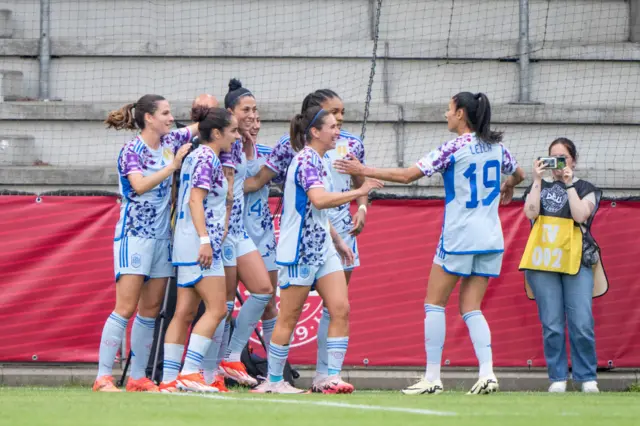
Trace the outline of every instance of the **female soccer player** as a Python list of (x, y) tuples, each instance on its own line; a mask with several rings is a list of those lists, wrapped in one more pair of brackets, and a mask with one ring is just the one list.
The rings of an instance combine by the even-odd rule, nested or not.
[[(425, 304), (425, 344), (427, 355), (427, 367), (424, 379), (402, 391), (406, 394), (435, 394), (443, 391), (440, 375), (441, 358), (445, 337), (445, 306), (458, 280), (462, 277), (460, 293), (460, 311), (467, 325), (480, 366), (479, 379), (470, 391), (471, 395), (498, 391), (498, 382), (493, 372), (490, 330), (480, 308), (490, 277), (497, 277), (501, 269), (504, 244), (498, 209), (501, 200), (505, 204), (511, 201), (514, 186), (524, 180), (524, 173), (506, 147), (501, 142), (503, 134), (490, 130), (491, 109), (487, 95), (462, 92), (451, 98), (446, 116), (449, 130), (459, 136), (445, 143), (419, 160), (416, 165), (408, 168), (381, 169), (364, 166), (352, 156), (345, 160), (336, 161), (335, 167), (345, 173), (401, 183), (410, 183), (424, 176), (431, 176), (438, 172), (443, 174), (445, 190), (445, 217), (441, 235), (428, 282)], [(501, 185), (500, 172), (510, 175)]]
[[(321, 89), (307, 95), (302, 104), (301, 114), (305, 114), (310, 108), (319, 107), (331, 113), (335, 116), (340, 131), (340, 135), (335, 148), (328, 151), (325, 156), (331, 164), (334, 160), (344, 157), (348, 153), (356, 157), (360, 162), (364, 163), (364, 147), (362, 141), (357, 137), (342, 129), (343, 120), (345, 109), (342, 101), (336, 93), (329, 89)], [(359, 260), (356, 237), (363, 230), (366, 216), (368, 198), (363, 196), (355, 199), (359, 206), (356, 214), (352, 217), (349, 208), (349, 203), (345, 203), (328, 211), (331, 225), (354, 253), (355, 261), (343, 264), (347, 284), (350, 280), (353, 269), (360, 264)], [(276, 183), (283, 183), (287, 169), (296, 153), (290, 142), (290, 137), (287, 133), (281, 138), (255, 177), (248, 178), (245, 184), (245, 192), (251, 193), (262, 188), (272, 180)], [(328, 311), (325, 306), (317, 331), (317, 338), (318, 346), (316, 372), (311, 389), (319, 393), (322, 389), (315, 385), (324, 382), (327, 376), (328, 361), (327, 342), (327, 331), (330, 318)], [(332, 177), (334, 192), (345, 192), (351, 190), (351, 176), (336, 171), (329, 163), (328, 170)], [(358, 189), (365, 180), (359, 177), (354, 177), (354, 186)]]
[[(198, 392), (218, 392), (217, 388), (207, 386), (200, 371), (202, 361), (211, 344), (214, 331), (227, 315), (226, 303), (226, 289), (221, 247), (225, 231), (227, 183), (219, 158), (221, 151), (229, 151), (235, 140), (239, 137), (237, 120), (227, 110), (212, 107), (199, 124), (201, 144), (187, 156), (182, 167), (173, 253), (174, 265), (178, 267), (178, 289), (176, 310), (167, 330), (165, 338), (163, 378), (159, 391), (168, 392), (179, 390)], [(205, 305), (205, 311), (192, 329), (184, 365), (180, 372), (180, 367), (187, 331), (193, 320), (201, 299)]]
[[(240, 362), (241, 353), (255, 328), (272, 296), (272, 288), (267, 270), (260, 254), (245, 229), (243, 218), (244, 202), (243, 186), (247, 170), (247, 160), (243, 148), (244, 142), (251, 139), (250, 131), (253, 125), (257, 108), (254, 95), (237, 80), (233, 78), (229, 84), (229, 91), (225, 97), (225, 108), (235, 116), (238, 122), (239, 132), (243, 136), (232, 145), (231, 152), (222, 154), (221, 162), (230, 185), (228, 200), (232, 199), (228, 233), (222, 247), (223, 261), (225, 269), (229, 315), (232, 311), (239, 277), (251, 294), (237, 316), (233, 334), (226, 350), (225, 360), (219, 364), (224, 375), (242, 384), (253, 386), (257, 384), (256, 380), (247, 374), (245, 366)], [(220, 344), (220, 350), (224, 354), (228, 334), (226, 330)]]
[(118, 157), (119, 186), (122, 199), (120, 218), (116, 226), (114, 246), (114, 255), (116, 286), (116, 305), (106, 322), (102, 334), (99, 355), (99, 371), (93, 387), (93, 391), (119, 392), (113, 383), (112, 368), (115, 356), (124, 336), (128, 321), (138, 306), (138, 312), (132, 329), (131, 342), (132, 360), (130, 377), (126, 386), (126, 391), (157, 391), (157, 386), (144, 375), (153, 339), (155, 320), (162, 302), (167, 279), (173, 275), (170, 252), (170, 199), (173, 174), (180, 166), (191, 145), (189, 141), (198, 133), (196, 124), (177, 130), (171, 130), (174, 121), (169, 104), (161, 95), (145, 95), (135, 103), (126, 105), (116, 111), (110, 112), (105, 122), (110, 127), (129, 130), (140, 129), (140, 135), (125, 144)]
[(336, 238), (341, 246), (333, 246), (328, 210), (349, 202), (359, 197), (367, 196), (371, 189), (383, 187), (380, 181), (368, 180), (358, 189), (339, 193), (327, 191), (331, 186), (331, 178), (324, 159), (326, 152), (334, 148), (341, 132), (333, 114), (316, 106), (297, 116), (291, 122), (291, 145), (298, 153), (292, 161), (287, 172), (283, 202), (284, 206), (277, 252), (277, 262), (281, 267), (279, 272), (280, 300), (280, 310), (269, 347), (268, 364), (269, 378), (253, 390), (258, 393), (304, 393), (283, 380), (283, 368), (288, 356), (290, 339), (311, 287), (315, 286), (330, 314), (327, 345), (329, 353), (328, 377), (317, 386), (325, 393), (352, 393), (354, 388), (339, 377), (348, 344), (349, 326), (348, 316), (349, 308), (346, 281), (338, 253), (342, 254), (351, 252), (341, 239)]
[[(243, 219), (247, 233), (257, 246), (268, 272), (274, 293), (262, 316), (262, 330), (263, 338), (268, 350), (268, 346), (276, 322), (277, 310), (275, 300), (275, 293), (277, 285), (278, 267), (275, 262), (276, 252), (276, 242), (272, 216), (269, 206), (269, 183), (257, 191), (245, 194)], [(257, 139), (261, 126), (260, 115), (256, 111), (256, 118), (250, 132), (253, 140), (243, 146), (247, 159), (247, 177), (254, 176), (264, 164), (272, 150), (269, 146), (257, 143)]]

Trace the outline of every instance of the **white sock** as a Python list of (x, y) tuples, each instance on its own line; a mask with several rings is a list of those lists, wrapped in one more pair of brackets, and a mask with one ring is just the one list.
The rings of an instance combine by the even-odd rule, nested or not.
[(134, 321), (131, 334), (131, 352), (132, 356), (130, 378), (137, 380), (146, 377), (146, 368), (148, 363), (154, 336), (155, 318), (148, 318), (137, 315)]
[(425, 336), (425, 347), (427, 358), (427, 366), (425, 376), (425, 380), (432, 381), (440, 380), (440, 374), (443, 348), (446, 334), (446, 329), (445, 308), (437, 305), (425, 304), (425, 318), (424, 322)]
[(184, 351), (184, 345), (178, 344), (165, 343), (164, 346), (163, 375), (162, 382), (173, 382), (177, 377), (181, 368), (181, 362)]
[(494, 374), (493, 370), (491, 340), (491, 333), (487, 322), (484, 316), (480, 310), (474, 310), (463, 315), (463, 319), (467, 325), (479, 364), (479, 377), (484, 378)]
[(105, 376), (111, 376), (116, 354), (121, 345), (128, 322), (128, 320), (114, 312), (112, 312), (106, 321), (103, 330), (99, 350), (99, 368), (97, 377)]
[(183, 367), (180, 374), (185, 375), (191, 374), (199, 372), (205, 355), (213, 339), (207, 337), (192, 333), (190, 339)]
[(345, 357), (348, 346), (349, 337), (328, 337), (327, 340), (328, 366), (328, 376), (334, 376), (340, 374)]

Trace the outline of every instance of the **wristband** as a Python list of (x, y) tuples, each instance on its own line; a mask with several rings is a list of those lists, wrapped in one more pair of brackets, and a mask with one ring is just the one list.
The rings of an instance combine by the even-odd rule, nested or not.
[(358, 211), (363, 210), (366, 215), (367, 211), (367, 206), (363, 204), (358, 206)]
[(200, 239), (200, 243), (201, 245), (206, 244), (210, 244), (211, 242), (210, 237), (208, 236), (198, 238)]

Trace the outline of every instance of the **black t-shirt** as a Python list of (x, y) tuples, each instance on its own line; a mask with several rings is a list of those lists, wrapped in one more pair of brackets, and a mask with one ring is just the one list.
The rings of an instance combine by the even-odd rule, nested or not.
[[(586, 266), (591, 266), (597, 262), (599, 255), (599, 249), (597, 244), (590, 231), (591, 224), (598, 209), (602, 192), (592, 184), (584, 180), (578, 179), (573, 182), (573, 186), (581, 199), (592, 193), (594, 194), (594, 208), (589, 218), (582, 224), (575, 224), (580, 227), (583, 234), (583, 250), (582, 263)], [(566, 186), (562, 181), (554, 181), (550, 182), (543, 179), (542, 183), (540, 199), (540, 215), (572, 219)], [(532, 189), (532, 184), (525, 191), (524, 195), (525, 199)]]
[[(566, 186), (562, 181), (554, 181), (550, 182), (543, 180), (542, 183), (540, 205), (540, 214), (546, 216), (566, 218), (572, 218), (571, 214)], [(582, 200), (587, 194), (599, 192), (597, 188), (589, 182), (579, 179), (574, 182), (573, 185), (579, 196)], [(525, 199), (533, 187), (531, 184), (525, 191)], [(596, 200), (600, 198), (597, 193), (596, 195)]]

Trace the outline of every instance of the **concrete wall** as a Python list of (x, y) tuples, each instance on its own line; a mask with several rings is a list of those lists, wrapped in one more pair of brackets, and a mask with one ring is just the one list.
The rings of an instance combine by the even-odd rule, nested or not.
[[(129, 0), (52, 0), (51, 32), (53, 36), (66, 38), (107, 37), (131, 39), (181, 38), (185, 40), (217, 41), (222, 39), (255, 38), (274, 40), (361, 40), (370, 38), (371, 0), (331, 0), (315, 1), (265, 0), (155, 0), (151, 1)], [(450, 18), (453, 12), (452, 36), (457, 39), (518, 40), (518, 2), (514, 0), (456, 0), (452, 11), (452, 2), (439, 0), (384, 0), (381, 18), (381, 39), (442, 40), (448, 38)], [(595, 43), (627, 41), (629, 31), (629, 6), (624, 0), (564, 0), (560, 1), (530, 0), (530, 27), (532, 41), (545, 39), (549, 41), (566, 40)], [(14, 38), (37, 38), (39, 25), (39, 0), (22, 0), (15, 2), (2, 0), (0, 8), (12, 9), (17, 25)]]
[[(291, 1), (287, 0), (162, 0), (144, 1), (52, 0), (51, 32), (52, 51), (50, 95), (65, 101), (40, 104), (0, 103), (0, 137), (24, 135), (36, 158), (57, 167), (111, 167), (126, 134), (106, 131), (100, 121), (108, 110), (152, 92), (166, 95), (182, 119), (193, 96), (206, 91), (224, 97), (229, 77), (238, 77), (256, 94), (265, 122), (262, 140), (270, 145), (287, 129), (287, 122), (306, 93), (324, 86), (338, 91), (350, 108), (348, 127), (359, 133), (371, 64), (374, 0)], [(372, 91), (372, 112), (366, 140), (368, 162), (381, 166), (410, 165), (425, 151), (450, 137), (442, 119), (449, 96), (463, 90), (487, 92), (494, 107), (494, 123), (507, 131), (506, 140), (528, 171), (532, 162), (556, 136), (574, 138), (581, 153), (581, 174), (601, 185), (619, 189), (640, 188), (640, 174), (633, 170), (640, 159), (640, 131), (640, 44), (632, 43), (638, 20), (638, 0), (530, 0), (532, 100), (545, 104), (539, 107), (508, 105), (518, 100), (519, 72), (517, 61), (518, 2), (514, 0), (385, 0), (381, 17), (376, 76)], [(17, 3), (0, 0), (0, 9), (11, 10), (11, 38), (0, 38), (0, 69), (23, 72), (22, 92), (25, 97), (38, 97), (38, 52), (39, 0), (23, 0)], [(420, 180), (418, 188), (430, 188), (439, 181)], [(99, 172), (107, 181), (113, 174)], [(19, 176), (9, 171), (0, 177)]]

